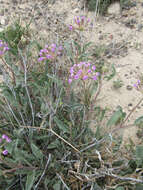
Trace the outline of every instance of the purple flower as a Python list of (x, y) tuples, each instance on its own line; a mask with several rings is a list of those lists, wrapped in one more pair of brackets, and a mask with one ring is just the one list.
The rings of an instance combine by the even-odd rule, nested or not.
[(52, 57), (52, 56), (48, 54), (49, 55), (46, 55), (47, 60), (48, 59), (51, 59)]
[(51, 44), (51, 46), (52, 48), (56, 48), (56, 44), (52, 43), (54, 44)]
[(3, 55), (5, 53), (2, 51), (0, 51), (0, 55)]
[(74, 72), (74, 70), (72, 66), (70, 69), (70, 73), (73, 74)]
[(93, 76), (92, 78), (93, 80), (97, 80), (97, 76)]
[(71, 25), (69, 25), (69, 30), (73, 31), (71, 30), (73, 30), (73, 26)]
[(133, 84), (133, 85), (136, 89), (138, 86), (137, 84)]
[(139, 79), (137, 82), (138, 86), (141, 82)]
[(7, 136), (6, 140), (9, 144), (11, 141), (12, 140), (8, 137)]
[(85, 20), (85, 16), (81, 16), (81, 20), (84, 21)]
[(55, 51), (55, 48), (51, 48), (51, 50), (54, 54)]
[(75, 74), (74, 79), (77, 79), (75, 80), (79, 79), (79, 75), (76, 75)]
[(41, 52), (39, 52), (39, 56), (42, 56), (44, 54)]
[(2, 135), (2, 139), (4, 139), (8, 138), (8, 136), (4, 134)]
[(89, 79), (88, 78), (88, 76), (86, 74), (84, 77), (83, 75), (83, 80)]
[(4, 51), (8, 51), (9, 49), (9, 47), (5, 46), (4, 49)]
[(80, 22), (80, 17), (78, 15), (75, 19), (75, 21), (79, 26)]
[(139, 79), (136, 84), (134, 84), (132, 85), (136, 88), (138, 88), (141, 83), (141, 81)]
[(3, 155), (7, 155), (8, 154), (8, 150), (5, 149), (2, 153)]
[(11, 142), (11, 140), (7, 135), (3, 134), (2, 137), (3, 140), (4, 138), (7, 142)]
[(46, 43), (45, 48), (47, 49), (49, 47)]
[(63, 50), (63, 47), (61, 46), (59, 46), (58, 50), (61, 51)]
[(47, 53), (47, 49), (46, 48), (42, 50), (44, 51), (41, 52)]
[(38, 60), (38, 62), (40, 62), (44, 60), (46, 58), (42, 57), (39, 57)]
[(72, 79), (69, 79), (68, 81), (69, 85), (72, 81)]
[(89, 17), (87, 20), (87, 23), (91, 22), (90, 21)]
[(81, 62), (77, 65), (79, 68), (82, 67), (83, 64), (84, 66), (85, 62)]
[(92, 72), (90, 68), (88, 71), (88, 73), (91, 73)]
[(42, 49), (41, 48), (40, 53), (43, 53), (44, 51), (44, 49)]
[(92, 66), (92, 70), (96, 71), (94, 70), (96, 70), (96, 66)]
[(98, 72), (96, 72), (96, 76), (100, 76), (100, 73)]
[(82, 72), (81, 68), (77, 73), (77, 75), (80, 75)]
[(90, 66), (92, 64), (89, 62), (88, 61), (87, 66)]

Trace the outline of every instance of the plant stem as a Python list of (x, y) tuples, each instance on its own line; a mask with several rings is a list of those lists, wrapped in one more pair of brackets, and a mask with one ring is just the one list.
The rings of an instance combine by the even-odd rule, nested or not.
[(3, 58), (4, 57), (1, 57), (2, 61), (7, 68), (12, 74), (12, 77), (10, 76), (12, 79), (14, 83), (15, 84), (16, 84), (15, 75), (12, 69), (6, 62)]
[(129, 118), (131, 115), (136, 109), (143, 100), (143, 99), (142, 97), (139, 101), (133, 108), (127, 116), (123, 121), (120, 126), (121, 128)]

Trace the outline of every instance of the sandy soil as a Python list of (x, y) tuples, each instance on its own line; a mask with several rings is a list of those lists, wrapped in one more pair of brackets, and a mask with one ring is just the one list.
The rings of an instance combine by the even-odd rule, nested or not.
[[(96, 43), (98, 45), (104, 44), (105, 45), (111, 47), (111, 55), (106, 56), (104, 57), (107, 63), (115, 64), (116, 69), (117, 73), (115, 77), (109, 82), (104, 82), (98, 102), (102, 107), (107, 107), (112, 110), (116, 110), (117, 105), (121, 105), (128, 114), (137, 103), (142, 96), (140, 92), (133, 88), (133, 84), (138, 80), (138, 75), (142, 73), (143, 69), (143, 6), (141, 0), (136, 0), (136, 5), (128, 10), (123, 10), (122, 15), (117, 11), (112, 14), (112, 11), (104, 17), (95, 17), (95, 13), (89, 12), (85, 9), (81, 9), (82, 5), (82, 1), (68, 0), (56, 0), (56, 4), (54, 1), (34, 0), (28, 0), (30, 1), (22, 0), (6, 0), (0, 2), (0, 32), (17, 18), (20, 17), (23, 23), (29, 21), (32, 17), (34, 21), (31, 26), (33, 30), (33, 36), (40, 36), (49, 41), (53, 39), (59, 40), (55, 37), (58, 32), (59, 36), (61, 30), (61, 35), (66, 39), (66, 36), (69, 35), (69, 31), (65, 30), (65, 26), (68, 26), (72, 21), (75, 16), (81, 15), (85, 15), (90, 18), (93, 22), (93, 26), (92, 31), (88, 31), (84, 33), (86, 40)], [(137, 140), (136, 134), (137, 129), (134, 125), (132, 128), (129, 128), (122, 131), (124, 135), (124, 142), (130, 136), (136, 144)], [(143, 115), (143, 104), (141, 104), (130, 118), (129, 122), (133, 122), (139, 116)], [(113, 81), (118, 79), (122, 80), (124, 85), (120, 88), (116, 90), (113, 87)], [(113, 48), (117, 45), (115, 44), (121, 44), (117, 48)]]

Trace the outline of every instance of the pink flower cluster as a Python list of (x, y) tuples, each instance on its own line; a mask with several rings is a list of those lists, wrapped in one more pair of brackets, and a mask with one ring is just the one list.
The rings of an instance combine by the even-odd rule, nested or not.
[(62, 50), (63, 50), (62, 46), (57, 47), (57, 45), (53, 43), (54, 44), (49, 45), (51, 46), (45, 45), (45, 48), (40, 50), (39, 55), (38, 61), (40, 62), (44, 60), (54, 60), (58, 57), (56, 56), (60, 56), (62, 54)]
[[(4, 140), (9, 143), (11, 142), (11, 139), (6, 135), (4, 133), (0, 139), (0, 143), (2, 143), (3, 139)], [(8, 150), (6, 148), (2, 153), (3, 155), (7, 155), (8, 154)]]
[(5, 52), (9, 50), (8, 44), (4, 42), (1, 40), (0, 41), (0, 57), (4, 55)]
[(85, 27), (90, 23), (90, 19), (88, 19), (84, 16), (76, 16), (74, 19), (74, 23), (76, 26), (75, 28), (73, 25), (69, 25), (69, 28), (72, 32), (72, 30), (76, 29), (81, 31), (84, 30)]
[(79, 79), (84, 80), (90, 79), (94, 80), (97, 80), (99, 75), (101, 74), (98, 72), (96, 72), (96, 66), (92, 64), (89, 62), (81, 62), (78, 64), (74, 64), (70, 69), (70, 76), (68, 80), (69, 85), (73, 80), (75, 80)]

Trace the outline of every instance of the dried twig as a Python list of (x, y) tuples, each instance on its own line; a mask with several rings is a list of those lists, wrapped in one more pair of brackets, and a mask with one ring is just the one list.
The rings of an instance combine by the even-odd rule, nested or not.
[(36, 190), (41, 181), (45, 174), (48, 167), (49, 163), (51, 159), (51, 154), (49, 154), (49, 158), (48, 159), (44, 170), (40, 178), (34, 188), (34, 190)]
[[(77, 152), (79, 153), (81, 152), (70, 143), (62, 137), (56, 133), (56, 132), (51, 129), (41, 128), (42, 130), (46, 130), (52, 133), (60, 139), (71, 147)], [(27, 128), (31, 128), (39, 130), (39, 127), (29, 126), (21, 126), (19, 127)]]
[(66, 185), (61, 176), (57, 173), (56, 174), (61, 181), (64, 186), (64, 188), (67, 188), (65, 189), (70, 190), (70, 188)]
[(25, 59), (22, 54), (20, 50), (19, 51), (22, 58), (22, 60), (24, 64), (24, 79), (25, 87), (29, 102), (31, 109), (32, 114), (32, 118), (33, 122), (32, 120), (32, 124), (34, 127), (34, 122), (35, 118), (34, 117), (34, 112), (31, 99), (28, 89), (27, 84), (27, 64)]

